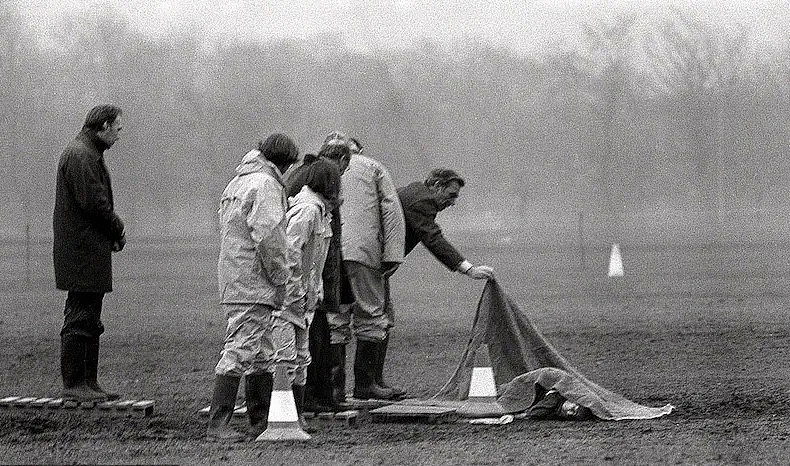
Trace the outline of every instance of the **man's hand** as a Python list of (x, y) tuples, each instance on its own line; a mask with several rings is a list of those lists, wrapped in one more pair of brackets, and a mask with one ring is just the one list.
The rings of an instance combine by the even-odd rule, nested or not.
[(395, 262), (382, 262), (380, 270), (384, 278), (388, 278), (395, 273), (401, 263)]
[(479, 265), (477, 266), (472, 266), (466, 273), (467, 276), (474, 279), (494, 279), (494, 272), (492, 268), (488, 266), (484, 265)]
[(125, 234), (118, 240), (113, 242), (112, 249), (113, 252), (117, 252), (122, 251), (125, 246), (126, 242), (126, 239)]

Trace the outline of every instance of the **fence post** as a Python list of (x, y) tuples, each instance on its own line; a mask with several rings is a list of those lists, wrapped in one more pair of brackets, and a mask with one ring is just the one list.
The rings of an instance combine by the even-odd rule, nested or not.
[(26, 284), (29, 289), (32, 283), (32, 251), (30, 225), (29, 221), (27, 221), (25, 227), (25, 256), (26, 278)]

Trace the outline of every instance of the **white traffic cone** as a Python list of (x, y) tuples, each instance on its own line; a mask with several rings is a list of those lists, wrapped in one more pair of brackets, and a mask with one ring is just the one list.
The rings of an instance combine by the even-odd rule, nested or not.
[(617, 243), (614, 243), (611, 250), (608, 271), (608, 277), (612, 278), (615, 277), (620, 277), (624, 276), (624, 271), (623, 266), (622, 259), (619, 246)]
[(479, 347), (475, 352), (475, 365), (472, 370), (467, 402), (457, 410), (457, 414), (468, 417), (498, 417), (504, 414), (504, 409), (497, 401), (497, 389), (493, 371), (489, 357), (488, 346), (484, 344)]
[(267, 429), (257, 437), (255, 441), (299, 441), (308, 440), (312, 437), (304, 431), (300, 425), (292, 390), (287, 374), (287, 367), (279, 364), (276, 369), (274, 383), (271, 398)]

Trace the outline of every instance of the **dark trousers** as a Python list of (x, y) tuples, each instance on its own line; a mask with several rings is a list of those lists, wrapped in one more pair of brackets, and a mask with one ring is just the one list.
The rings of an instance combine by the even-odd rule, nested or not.
[(60, 333), (61, 336), (80, 336), (88, 338), (98, 338), (104, 331), (104, 326), (101, 320), (102, 301), (105, 293), (68, 291), (64, 312), (64, 324)]
[(329, 349), (330, 340), (329, 337), (329, 327), (327, 322), (325, 310), (320, 307), (316, 310), (314, 318), (309, 330), (309, 347), (312, 360), (307, 371), (307, 385), (314, 401), (324, 404), (331, 404), (332, 396), (331, 373), (331, 357)]

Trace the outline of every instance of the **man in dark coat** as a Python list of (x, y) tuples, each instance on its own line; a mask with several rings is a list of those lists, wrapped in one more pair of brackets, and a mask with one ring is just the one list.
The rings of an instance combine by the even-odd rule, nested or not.
[(398, 189), (398, 195), (403, 208), (406, 226), (405, 250), (403, 255), (408, 255), (414, 248), (420, 242), (441, 262), (451, 271), (456, 271), (464, 274), (474, 279), (488, 279), (493, 278), (493, 269), (484, 265), (473, 265), (464, 258), (444, 237), (441, 229), (435, 220), (438, 212), (454, 205), (465, 182), (454, 170), (443, 168), (433, 170), (424, 182), (415, 182)]
[(68, 291), (64, 313), (64, 323), (61, 333), (61, 373), (63, 380), (63, 398), (80, 401), (117, 400), (119, 395), (105, 391), (97, 382), (99, 339), (104, 330), (101, 320), (102, 299), (105, 293), (112, 291), (111, 253), (122, 250), (126, 242), (124, 224), (114, 210), (111, 182), (103, 157), (104, 152), (118, 140), (122, 125), (120, 108), (110, 105), (101, 105), (93, 108), (87, 115), (81, 131), (62, 153), (58, 166), (53, 224), (54, 241), (53, 254), (56, 283), (57, 288)]

